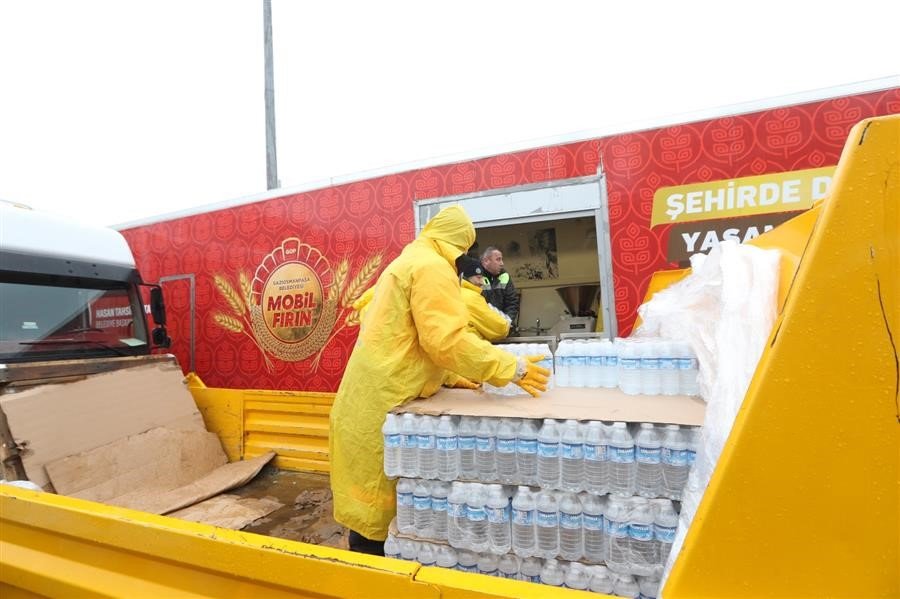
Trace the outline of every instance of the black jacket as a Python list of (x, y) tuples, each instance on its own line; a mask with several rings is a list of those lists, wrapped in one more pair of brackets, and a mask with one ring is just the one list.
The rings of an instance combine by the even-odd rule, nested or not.
[(499, 274), (495, 276), (487, 272), (484, 273), (484, 283), (482, 289), (482, 293), (488, 302), (495, 307), (509, 316), (514, 326), (517, 322), (519, 308), (519, 297), (511, 278), (505, 270), (501, 270)]

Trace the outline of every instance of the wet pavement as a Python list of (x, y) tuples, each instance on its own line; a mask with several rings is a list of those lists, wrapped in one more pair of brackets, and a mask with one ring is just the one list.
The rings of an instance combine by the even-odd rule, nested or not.
[(332, 547), (347, 548), (347, 530), (333, 520), (333, 506), (328, 475), (300, 472), (294, 472), (267, 467), (247, 485), (228, 492), (242, 497), (271, 498), (280, 502), (283, 507), (241, 529), (248, 532)]

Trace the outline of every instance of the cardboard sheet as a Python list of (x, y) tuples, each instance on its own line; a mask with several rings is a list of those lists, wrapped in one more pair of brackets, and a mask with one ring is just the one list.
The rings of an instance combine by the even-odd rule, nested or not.
[(414, 400), (396, 409), (395, 413), (406, 412), (435, 415), (441, 414), (525, 418), (544, 418), (659, 423), (698, 426), (704, 422), (705, 404), (700, 398), (683, 396), (663, 396), (627, 395), (618, 389), (556, 388), (549, 390), (539, 398), (501, 396), (473, 390), (443, 388), (431, 398)]
[(235, 530), (239, 530), (257, 520), (268, 515), (284, 505), (272, 497), (258, 498), (223, 494), (211, 498), (186, 508), (171, 512), (169, 516), (189, 521), (203, 523)]
[(204, 423), (190, 393), (183, 383), (183, 375), (178, 365), (166, 363), (100, 374), (75, 382), (35, 387), (19, 393), (3, 396), (0, 406), (7, 418), (10, 431), (15, 442), (23, 448), (22, 460), (29, 480), (45, 487), (49, 481), (44, 468), (47, 463), (96, 448), (125, 437), (141, 433), (157, 427), (179, 430), (205, 431)]

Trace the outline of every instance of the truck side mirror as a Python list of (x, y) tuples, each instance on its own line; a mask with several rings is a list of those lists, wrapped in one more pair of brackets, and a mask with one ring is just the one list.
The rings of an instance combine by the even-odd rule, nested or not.
[(152, 286), (150, 292), (150, 309), (155, 324), (165, 327), (166, 323), (166, 316), (165, 305), (162, 292), (161, 287), (157, 286)]

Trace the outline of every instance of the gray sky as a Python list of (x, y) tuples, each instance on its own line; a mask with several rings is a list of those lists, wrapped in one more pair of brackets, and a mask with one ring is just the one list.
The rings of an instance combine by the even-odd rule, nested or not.
[[(900, 74), (900, 53), (896, 46), (900, 2), (875, 1), (633, 2), (458, 0), (451, 2), (321, 2), (273, 0), (276, 103), (279, 177), (284, 187), (446, 155), (494, 151), (510, 144), (847, 83)], [(262, 19), (262, 0), (46, 1), (0, 0), (0, 197), (98, 224), (114, 224), (265, 191)]]

